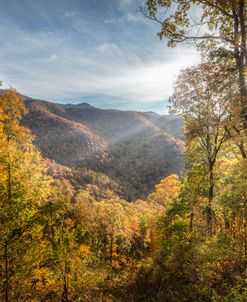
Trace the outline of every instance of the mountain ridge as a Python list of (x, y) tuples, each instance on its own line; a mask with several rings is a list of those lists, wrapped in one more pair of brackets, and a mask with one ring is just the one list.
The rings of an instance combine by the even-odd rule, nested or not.
[(44, 157), (54, 161), (59, 164), (74, 169), (81, 169), (86, 168), (96, 172), (103, 173), (118, 183), (122, 191), (122, 197), (128, 200), (132, 200), (145, 197), (163, 177), (173, 173), (181, 174), (183, 170), (183, 143), (182, 132), (183, 122), (181, 117), (175, 116), (154, 114), (149, 112), (140, 112), (128, 110), (100, 109), (86, 103), (81, 104), (60, 104), (32, 98), (22, 95), (29, 112), (22, 120), (22, 124), (30, 129), (35, 136), (34, 142)]

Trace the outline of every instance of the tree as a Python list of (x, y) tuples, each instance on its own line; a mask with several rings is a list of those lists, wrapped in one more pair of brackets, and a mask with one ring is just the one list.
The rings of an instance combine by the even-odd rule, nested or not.
[[(240, 108), (238, 117), (241, 121), (242, 126), (235, 129), (238, 134), (245, 135), (247, 127), (247, 82), (246, 78), (247, 58), (247, 42), (246, 44), (247, 35), (246, 31), (247, 25), (247, 4), (246, 0), (217, 0), (213, 1), (209, 0), (172, 0), (166, 1), (152, 0), (148, 0), (146, 9), (143, 9), (145, 16), (157, 22), (161, 25), (161, 31), (157, 34), (162, 38), (168, 38), (168, 44), (173, 47), (178, 43), (190, 40), (198, 42), (204, 41), (200, 45), (204, 53), (217, 55), (222, 62), (232, 56), (234, 60), (234, 68), (237, 72), (238, 82), (239, 97), (238, 101)], [(201, 13), (200, 19), (195, 21), (196, 15), (194, 12), (197, 7)], [(243, 158), (247, 157), (246, 151), (244, 147), (244, 142), (241, 145), (241, 151)]]
[(225, 224), (227, 231), (231, 230), (230, 231), (235, 243), (235, 247), (239, 246), (238, 260), (242, 260), (247, 261), (247, 193), (246, 189), (247, 183), (247, 163), (246, 159), (236, 160), (229, 161), (224, 164), (228, 166), (227, 167), (227, 173), (224, 174), (221, 180), (220, 185), (219, 199), (225, 212)]
[(180, 189), (179, 177), (175, 174), (173, 174), (161, 180), (160, 183), (155, 186), (155, 191), (154, 196), (155, 194), (155, 199), (158, 199), (159, 202), (164, 204), (170, 200), (172, 200), (176, 198), (178, 196)]
[(212, 235), (212, 204), (214, 196), (215, 180), (215, 168), (216, 162), (224, 145), (228, 139), (228, 133), (225, 127), (229, 119), (229, 101), (227, 91), (222, 84), (220, 73), (216, 65), (206, 64), (202, 64), (196, 67), (184, 70), (180, 75), (174, 87), (175, 91), (171, 99), (172, 112), (178, 113), (182, 114), (185, 120), (185, 132), (187, 144), (187, 158), (192, 156), (194, 159), (189, 161), (189, 169), (199, 162), (204, 165), (205, 171), (208, 175), (208, 187), (207, 191), (208, 205), (206, 209), (206, 213), (208, 221), (208, 231)]
[(0, 180), (0, 198), (1, 202), (0, 219), (1, 223), (0, 228), (0, 252), (2, 256), (0, 264), (3, 274), (1, 278), (2, 293), (3, 293), (2, 299), (6, 302), (16, 299), (15, 295), (28, 294), (18, 292), (25, 282), (28, 277), (30, 268), (40, 256), (35, 249), (41, 229), (36, 220), (39, 206), (44, 203), (49, 193), (49, 187), (50, 179), (44, 175), (46, 168), (39, 153), (32, 144), (33, 138), (29, 130), (24, 127), (20, 126), (20, 120), (27, 112), (24, 104), (21, 98), (13, 89), (0, 96), (0, 110), (1, 114), (0, 119), (0, 169), (1, 173)]

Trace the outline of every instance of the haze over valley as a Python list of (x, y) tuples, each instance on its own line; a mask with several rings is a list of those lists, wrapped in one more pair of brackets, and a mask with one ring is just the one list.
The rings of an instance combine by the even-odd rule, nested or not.
[(77, 170), (84, 168), (105, 174), (118, 184), (117, 189), (118, 194), (128, 200), (143, 198), (154, 190), (154, 185), (164, 177), (174, 173), (181, 174), (183, 169), (183, 151), (184, 145), (182, 135), (183, 123), (181, 117), (157, 114), (152, 112), (146, 112), (126, 111), (96, 108), (86, 103), (72, 104), (62, 104), (32, 99), (28, 97), (23, 97), (30, 113), (23, 119), (23, 124), (29, 128), (35, 136), (34, 142), (44, 157), (54, 161), (59, 164)]

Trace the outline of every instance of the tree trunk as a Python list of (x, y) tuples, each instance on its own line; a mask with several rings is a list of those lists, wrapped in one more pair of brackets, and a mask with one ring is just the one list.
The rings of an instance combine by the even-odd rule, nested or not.
[(4, 302), (9, 302), (9, 266), (8, 249), (8, 243), (9, 242), (5, 241), (4, 248), (4, 255), (5, 269), (4, 267), (5, 273), (5, 278), (3, 288), (4, 286)]
[(67, 279), (65, 275), (64, 276), (64, 281), (63, 290), (61, 302), (69, 302), (68, 291)]
[[(238, 76), (239, 90), (241, 98), (241, 112), (240, 117), (242, 120), (243, 130), (247, 129), (247, 90), (245, 76), (245, 69), (247, 66), (247, 54), (246, 35), (245, 14), (244, 16), (245, 0), (239, 0), (239, 12), (237, 15), (236, 11), (233, 11), (234, 15), (234, 31), (235, 37), (234, 54)], [(244, 147), (243, 143), (239, 144), (241, 154), (244, 159), (247, 158), (247, 152)], [(239, 34), (241, 37), (241, 43), (240, 46), (238, 42), (239, 38)]]
[(69, 297), (68, 280), (68, 270), (69, 272), (68, 267), (67, 261), (65, 258), (65, 263), (63, 275), (63, 290), (61, 302), (69, 302)]
[(214, 177), (213, 164), (210, 164), (209, 181), (208, 199), (208, 208), (207, 212), (208, 228), (208, 232), (210, 236), (212, 236), (213, 230), (213, 214), (212, 205), (214, 194)]
[(190, 230), (191, 234), (193, 231), (193, 223), (194, 215), (193, 208), (190, 215)]
[(113, 237), (111, 237), (110, 242), (110, 264), (112, 268), (113, 253)]
[[(4, 300), (5, 302), (9, 302), (9, 291), (10, 287), (9, 272), (9, 250), (8, 239), (5, 239), (4, 246), (4, 260), (5, 266), (4, 270), (5, 270), (4, 276), (5, 278), (3, 286), (4, 296)], [(7, 206), (9, 206), (12, 202), (12, 189), (11, 170), (11, 165), (9, 161), (7, 167)], [(8, 133), (7, 138), (8, 144), (10, 141), (10, 137)], [(10, 162), (10, 158), (9, 154), (8, 153), (8, 158)]]
[(245, 206), (244, 213), (244, 255), (245, 265), (247, 262), (247, 209)]
[(236, 214), (234, 213), (232, 214), (231, 225), (231, 233), (234, 239), (236, 239), (237, 235), (236, 237)]

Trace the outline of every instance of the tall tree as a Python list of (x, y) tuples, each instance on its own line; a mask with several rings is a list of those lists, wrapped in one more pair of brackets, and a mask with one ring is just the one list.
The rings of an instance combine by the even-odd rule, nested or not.
[[(201, 49), (206, 53), (212, 53), (217, 54), (221, 60), (231, 57), (234, 57), (234, 67), (237, 71), (238, 83), (238, 88), (240, 97), (238, 101), (240, 108), (238, 117), (241, 121), (241, 126), (235, 129), (238, 134), (245, 135), (247, 127), (247, 81), (246, 77), (247, 59), (247, 42), (246, 44), (247, 35), (246, 31), (247, 25), (247, 1), (245, 0), (187, 0), (170, 0), (166, 1), (152, 0), (148, 0), (146, 9), (143, 9), (144, 14), (149, 18), (158, 22), (161, 26), (161, 31), (157, 34), (162, 38), (168, 38), (168, 42), (170, 46), (174, 46), (178, 43), (190, 40), (201, 42)], [(247, 158), (247, 151), (244, 147), (244, 142), (241, 143), (241, 151), (243, 158)], [(197, 14), (194, 10), (199, 8)], [(222, 56), (222, 49), (225, 54)], [(197, 18), (199, 12), (200, 17)]]
[(208, 231), (212, 235), (212, 204), (214, 196), (215, 180), (215, 166), (221, 150), (228, 138), (228, 133), (225, 127), (229, 119), (229, 100), (226, 91), (222, 85), (221, 74), (216, 65), (208, 64), (202, 64), (196, 67), (184, 70), (179, 77), (175, 85), (175, 91), (171, 100), (172, 108), (172, 112), (178, 113), (182, 114), (185, 120), (185, 133), (187, 141), (187, 157), (193, 155), (193, 161), (190, 165), (202, 163), (208, 173), (208, 187), (207, 191), (208, 203), (206, 210), (208, 221)]
[(37, 234), (40, 230), (40, 226), (36, 222), (36, 217), (39, 205), (45, 201), (49, 193), (49, 178), (44, 175), (45, 167), (39, 153), (32, 144), (33, 138), (29, 130), (20, 125), (20, 121), (23, 115), (27, 113), (25, 106), (21, 98), (13, 89), (0, 96), (0, 142), (0, 200), (1, 204), (0, 217), (0, 252), (2, 256), (0, 264), (3, 274), (0, 279), (3, 294), (2, 299), (6, 302), (15, 300), (17, 295), (21, 295), (19, 291), (24, 284), (30, 273), (30, 268), (38, 260), (35, 255), (34, 246), (37, 242)]

